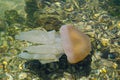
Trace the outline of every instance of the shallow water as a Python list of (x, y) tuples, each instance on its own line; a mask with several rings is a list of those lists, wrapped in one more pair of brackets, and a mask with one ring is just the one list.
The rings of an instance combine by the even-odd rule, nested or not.
[[(120, 0), (86, 0), (11, 0), (13, 1), (7, 0), (0, 0), (0, 58), (0, 80), (55, 80), (120, 80), (120, 25), (120, 9), (119, 11), (120, 4)], [(37, 60), (29, 60), (23, 59), (18, 56), (21, 52), (23, 48), (31, 45), (39, 45), (26, 41), (20, 41), (15, 39), (15, 35), (19, 34), (20, 32), (43, 29), (47, 31), (55, 30), (58, 31), (61, 26), (69, 23), (74, 24), (75, 26), (83, 32), (90, 37), (91, 42), (92, 46), (92, 49), (90, 53), (84, 60), (79, 62), (79, 63), (74, 64), (70, 64), (67, 60), (66, 55), (62, 55), (57, 62), (53, 62), (46, 64), (42, 64)]]

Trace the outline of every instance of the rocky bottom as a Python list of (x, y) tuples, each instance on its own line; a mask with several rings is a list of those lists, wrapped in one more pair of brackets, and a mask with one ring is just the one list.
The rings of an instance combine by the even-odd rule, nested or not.
[(91, 70), (91, 63), (92, 59), (90, 58), (93, 56), (89, 55), (82, 61), (78, 63), (74, 64), (70, 64), (68, 63), (66, 55), (62, 55), (60, 59), (59, 58), (59, 62), (48, 63), (46, 64), (42, 64), (37, 60), (32, 60), (25, 63), (25, 68), (29, 69), (30, 71), (31, 72), (37, 75), (44, 80), (55, 80), (61, 78), (59, 77), (64, 77), (64, 73), (70, 73), (74, 79), (74, 80), (83, 76), (88, 76)]

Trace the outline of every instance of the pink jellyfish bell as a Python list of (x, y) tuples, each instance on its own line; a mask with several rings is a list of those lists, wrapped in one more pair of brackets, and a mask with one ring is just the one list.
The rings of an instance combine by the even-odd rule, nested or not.
[(67, 25), (63, 25), (60, 29), (60, 34), (62, 41), (62, 45), (66, 55), (69, 62), (69, 63), (73, 63), (73, 64), (83, 60), (90, 52), (91, 50), (91, 45), (89, 37), (81, 32), (80, 30), (76, 29), (73, 25), (69, 24)]

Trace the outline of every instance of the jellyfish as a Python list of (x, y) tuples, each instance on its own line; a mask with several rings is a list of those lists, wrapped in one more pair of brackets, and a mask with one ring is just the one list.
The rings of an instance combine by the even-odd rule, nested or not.
[(60, 30), (57, 33), (55, 30), (51, 31), (41, 30), (33, 30), (25, 32), (21, 32), (21, 33), (15, 36), (15, 37), (17, 40), (21, 40), (21, 41), (23, 40), (34, 43), (34, 44), (38, 44), (36, 45), (32, 45), (24, 48), (18, 56), (22, 58), (31, 60), (35, 59), (39, 60), (42, 64), (53, 62), (59, 61), (59, 59), (64, 53), (67, 57), (67, 59), (69, 63), (74, 64), (79, 62), (85, 59), (86, 56), (90, 53), (91, 49), (91, 43), (89, 37), (85, 34), (76, 28), (75, 29), (74, 25), (70, 24), (66, 24), (66, 25), (61, 26)]

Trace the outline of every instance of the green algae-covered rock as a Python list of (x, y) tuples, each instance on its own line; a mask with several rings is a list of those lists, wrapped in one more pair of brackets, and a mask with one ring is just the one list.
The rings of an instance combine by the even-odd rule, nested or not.
[(25, 16), (24, 5), (25, 7), (24, 0), (0, 0), (0, 18), (3, 18), (4, 16), (4, 11), (13, 9), (18, 11), (18, 13), (24, 16)]

